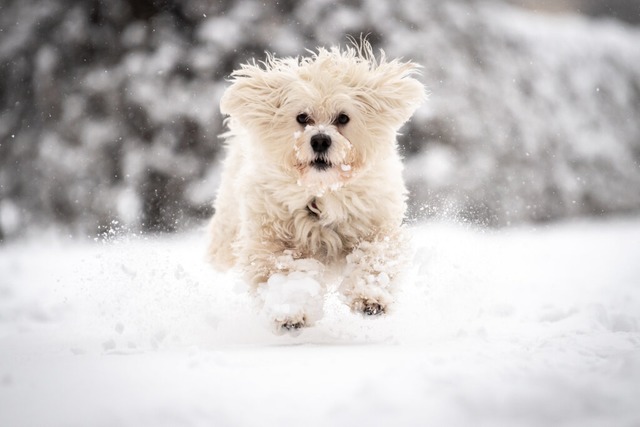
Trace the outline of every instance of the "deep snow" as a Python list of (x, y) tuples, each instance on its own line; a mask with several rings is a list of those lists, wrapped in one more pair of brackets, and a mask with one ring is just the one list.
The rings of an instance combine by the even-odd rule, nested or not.
[(105, 242), (87, 242), (51, 236), (27, 239), (0, 247), (0, 426), (83, 426), (370, 425), (607, 425), (628, 426), (640, 424), (640, 219), (621, 219), (604, 222), (574, 222), (543, 227), (488, 231), (439, 222), (413, 226), (415, 253), (413, 269), (394, 312), (384, 319), (365, 319), (352, 314), (330, 294), (322, 321), (297, 337), (273, 335), (257, 315), (233, 276), (214, 273), (204, 261), (204, 232), (154, 238), (112, 237)]

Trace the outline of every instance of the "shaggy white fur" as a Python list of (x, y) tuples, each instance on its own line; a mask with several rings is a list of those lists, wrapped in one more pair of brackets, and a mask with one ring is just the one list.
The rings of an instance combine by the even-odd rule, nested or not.
[[(221, 99), (221, 113), (228, 115), (226, 139), (228, 154), (210, 228), (211, 237), (210, 258), (218, 269), (239, 268), (261, 302), (267, 305), (275, 299), (282, 308), (289, 288), (291, 298), (297, 309), (274, 310), (265, 307), (276, 327), (287, 330), (311, 325), (318, 317), (311, 304), (321, 305), (324, 286), (312, 285), (323, 281), (319, 271), (330, 266), (344, 266), (344, 278), (340, 290), (353, 310), (372, 315), (386, 312), (391, 303), (394, 281), (402, 270), (402, 258), (405, 239), (401, 227), (406, 207), (406, 191), (402, 177), (402, 163), (397, 151), (396, 133), (425, 98), (424, 86), (413, 77), (419, 67), (415, 63), (386, 60), (383, 51), (377, 59), (367, 41), (363, 41), (343, 50), (335, 47), (328, 50), (320, 48), (308, 57), (279, 59), (269, 56), (264, 62), (247, 64), (232, 74), (233, 80)], [(311, 269), (304, 259), (314, 259), (324, 267)], [(296, 284), (303, 283), (308, 292), (295, 292)], [(277, 297), (268, 294), (269, 289), (279, 289)]]

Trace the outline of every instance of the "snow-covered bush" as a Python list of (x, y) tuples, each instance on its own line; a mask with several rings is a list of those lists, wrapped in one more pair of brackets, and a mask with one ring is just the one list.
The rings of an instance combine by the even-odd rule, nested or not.
[(20, 234), (28, 226), (66, 225), (71, 231), (94, 234), (116, 222), (132, 230), (171, 230), (192, 224), (211, 215), (210, 203), (215, 194), (222, 147), (217, 135), (223, 130), (217, 102), (225, 86), (224, 77), (244, 61), (268, 51), (283, 55), (298, 55), (315, 46), (346, 42), (346, 35), (368, 34), (371, 42), (392, 57), (403, 56), (424, 64), (424, 80), (432, 97), (407, 126), (401, 139), (408, 166), (406, 176), (411, 189), (413, 216), (448, 215), (498, 225), (531, 220), (546, 220), (574, 215), (637, 211), (640, 205), (640, 31), (615, 22), (590, 21), (583, 18), (540, 16), (502, 5), (458, 0), (446, 2), (413, 0), (328, 2), (313, 0), (270, 2), (247, 0), (206, 1), (82, 0), (9, 0), (0, 9), (0, 237)]

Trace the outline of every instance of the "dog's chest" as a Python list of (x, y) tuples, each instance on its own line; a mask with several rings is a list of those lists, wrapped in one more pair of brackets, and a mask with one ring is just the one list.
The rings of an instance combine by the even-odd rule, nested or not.
[(371, 226), (366, 219), (367, 217), (360, 214), (359, 209), (363, 207), (351, 200), (329, 195), (329, 196), (308, 198), (303, 205), (296, 209), (292, 219), (292, 225), (294, 232), (295, 246), (310, 256), (331, 259), (336, 259), (342, 257), (370, 232)]
[(318, 199), (316, 198), (311, 198), (313, 199), (309, 200), (306, 206), (306, 210), (308, 214), (312, 220), (319, 220), (323, 212), (320, 208), (319, 206)]
[(348, 223), (351, 215), (348, 207), (344, 205), (344, 202), (335, 198), (323, 197), (314, 197), (307, 200), (303, 210), (304, 210), (309, 221), (314, 224), (319, 228), (325, 227), (338, 228), (342, 227), (344, 223)]

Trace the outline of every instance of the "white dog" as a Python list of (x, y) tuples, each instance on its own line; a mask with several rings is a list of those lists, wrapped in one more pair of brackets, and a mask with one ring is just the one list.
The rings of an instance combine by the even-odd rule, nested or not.
[(270, 55), (262, 64), (251, 63), (234, 72), (232, 83), (221, 98), (221, 112), (226, 115), (229, 131), (225, 135), (228, 153), (210, 227), (211, 238), (210, 258), (218, 269), (239, 268), (278, 331), (291, 331), (313, 324), (321, 315), (327, 267), (342, 268), (341, 295), (353, 311), (369, 315), (386, 313), (392, 301), (394, 284), (405, 263), (406, 243), (402, 230), (406, 196), (396, 138), (397, 132), (426, 97), (423, 85), (412, 77), (419, 67), (415, 63), (386, 60), (383, 52), (376, 58), (368, 42), (363, 41), (343, 50), (320, 48), (309, 57), (276, 59)]

